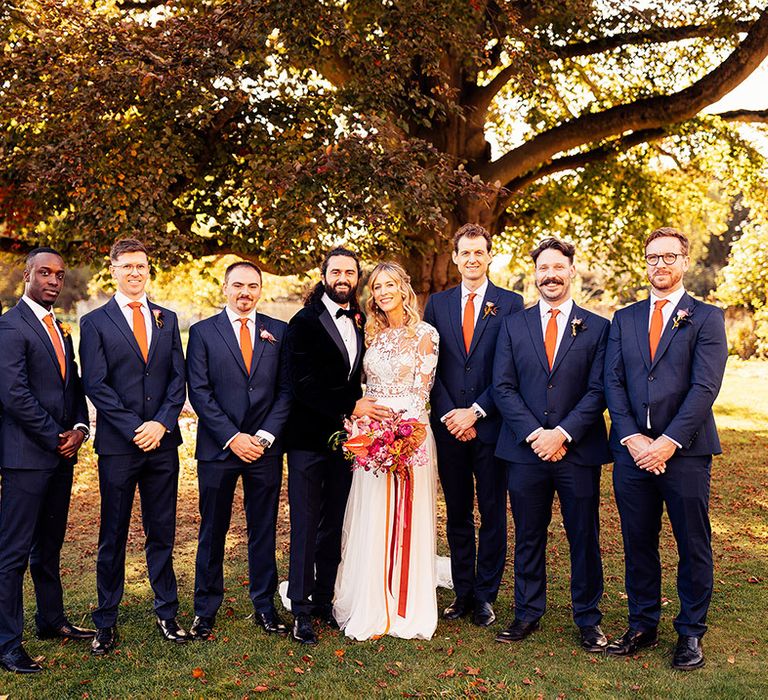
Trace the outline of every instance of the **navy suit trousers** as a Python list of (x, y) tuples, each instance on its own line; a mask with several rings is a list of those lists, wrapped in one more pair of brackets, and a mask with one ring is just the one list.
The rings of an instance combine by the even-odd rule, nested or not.
[(320, 451), (288, 450), (288, 486), (290, 509), (290, 556), (288, 597), (291, 601), (293, 614), (310, 614), (315, 606), (331, 606), (336, 576), (341, 557), (341, 538), (344, 514), (352, 479), (350, 464), (339, 451)]
[[(454, 589), (457, 597), (471, 596), (482, 602), (495, 602), (505, 565), (507, 543), (506, 522), (506, 475), (503, 462), (494, 457), (495, 445), (482, 442), (476, 439), (462, 443), (451, 436), (440, 426), (436, 435), (439, 475), (446, 503), (447, 523), (447, 535), (451, 556), (451, 566)], [(481, 522), (476, 542), (474, 511), (475, 489)]]
[(526, 622), (534, 622), (544, 615), (546, 607), (546, 554), (547, 532), (551, 519), (554, 494), (558, 494), (564, 526), (569, 543), (571, 567), (571, 594), (574, 622), (580, 627), (598, 625), (603, 617), (598, 607), (603, 591), (603, 573), (599, 542), (599, 508), (601, 467), (576, 465), (564, 461), (533, 464), (508, 463), (508, 483), (515, 528), (515, 617)]
[(23, 580), (28, 561), (35, 590), (37, 606), (36, 624), (41, 629), (57, 627), (65, 621), (60, 573), (60, 554), (65, 535), (73, 476), (72, 464), (61, 461), (55, 470), (36, 470), (1, 468), (0, 473), (0, 654), (5, 654), (21, 645), (23, 629)]
[(213, 619), (222, 604), (224, 593), (224, 578), (223, 567), (226, 536), (230, 525), (234, 495), (238, 478), (242, 478), (244, 507), (247, 526), (250, 597), (257, 612), (267, 612), (273, 608), (277, 582), (277, 572), (275, 552), (278, 506), (282, 476), (282, 453), (265, 455), (253, 464), (222, 462), (198, 462), (199, 504), (201, 520), (196, 561), (194, 604), (195, 615)]
[(625, 575), (629, 609), (629, 626), (636, 629), (647, 630), (658, 627), (661, 610), (661, 570), (659, 546), (663, 507), (666, 506), (678, 550), (677, 588), (680, 601), (680, 612), (673, 624), (678, 634), (701, 637), (706, 631), (706, 617), (713, 590), (713, 564), (710, 523), (708, 513), (710, 485), (711, 457), (673, 457), (668, 461), (665, 473), (659, 476), (638, 468), (627, 453), (617, 453), (614, 471), (614, 488), (621, 521), (625, 555)]
[(178, 609), (177, 584), (172, 561), (175, 533), (179, 464), (178, 453), (175, 449), (125, 455), (100, 455), (99, 460), (99, 481), (101, 500), (101, 512), (97, 566), (98, 607), (93, 614), (94, 624), (99, 628), (113, 626), (117, 623), (118, 607), (124, 592), (126, 546), (134, 497), (137, 486), (140, 494), (143, 526), (146, 538), (145, 549), (150, 583), (155, 596), (154, 605), (155, 612), (160, 619), (175, 618)]

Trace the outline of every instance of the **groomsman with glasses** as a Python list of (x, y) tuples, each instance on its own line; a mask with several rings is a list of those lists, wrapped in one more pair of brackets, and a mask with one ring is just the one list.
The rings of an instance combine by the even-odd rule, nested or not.
[(92, 616), (98, 631), (92, 645), (93, 654), (102, 655), (113, 649), (117, 639), (118, 608), (124, 592), (126, 546), (135, 490), (138, 486), (141, 501), (148, 572), (155, 599), (154, 604), (157, 625), (164, 639), (178, 644), (188, 641), (188, 634), (176, 621), (178, 607), (177, 586), (173, 563), (179, 466), (178, 447), (182, 440), (177, 422), (186, 398), (186, 384), (184, 360), (176, 314), (149, 301), (144, 291), (150, 275), (147, 249), (138, 240), (126, 239), (114, 243), (110, 252), (110, 269), (118, 290), (110, 302), (82, 317), (80, 352), (86, 393), (97, 409), (95, 447), (98, 457), (101, 512), (97, 566), (98, 606)]
[(87, 405), (74, 356), (73, 343), (67, 326), (56, 319), (52, 309), (63, 287), (66, 269), (61, 254), (50, 248), (37, 248), (28, 254), (24, 274), (25, 291), (19, 303), (0, 318), (0, 394), (4, 411), (0, 431), (0, 639), (0, 665), (10, 671), (27, 674), (40, 672), (42, 667), (30, 658), (22, 645), (23, 623), (23, 581), (25, 569), (29, 565), (37, 602), (36, 626), (38, 638), (78, 640), (93, 638), (94, 631), (76, 627), (65, 617), (60, 572), (60, 557), (67, 522), (74, 467), (80, 447), (89, 434)]
[(646, 272), (651, 286), (650, 298), (616, 312), (606, 351), (605, 378), (606, 396), (611, 419), (611, 447), (615, 456), (614, 486), (624, 539), (626, 588), (629, 608), (629, 628), (606, 649), (610, 655), (634, 655), (639, 649), (657, 645), (661, 606), (661, 568), (659, 550), (662, 511), (666, 507), (678, 549), (677, 589), (681, 608), (673, 624), (679, 636), (671, 665), (678, 670), (692, 670), (705, 665), (701, 639), (706, 631), (706, 619), (713, 588), (713, 564), (708, 510), (712, 456), (721, 452), (712, 407), (720, 388), (728, 355), (723, 311), (694, 299), (684, 289), (683, 276), (689, 265), (687, 237), (673, 228), (665, 227), (652, 232), (645, 241)]

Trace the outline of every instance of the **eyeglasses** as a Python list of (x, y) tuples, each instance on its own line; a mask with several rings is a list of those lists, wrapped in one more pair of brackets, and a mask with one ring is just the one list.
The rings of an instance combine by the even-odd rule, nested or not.
[(136, 272), (140, 274), (145, 274), (149, 271), (149, 266), (145, 264), (123, 264), (121, 265), (112, 265), (113, 268), (130, 274), (131, 273)]
[(680, 253), (666, 253), (662, 254), (649, 254), (644, 257), (648, 265), (653, 267), (657, 266), (660, 260), (666, 265), (672, 265), (676, 263), (678, 257), (686, 257), (686, 254)]

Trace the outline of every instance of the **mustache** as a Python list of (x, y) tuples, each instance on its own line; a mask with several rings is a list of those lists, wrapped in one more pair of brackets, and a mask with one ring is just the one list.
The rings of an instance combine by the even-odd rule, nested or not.
[(562, 285), (564, 283), (562, 279), (554, 277), (550, 277), (544, 279), (539, 282), (539, 285), (542, 286), (553, 283)]

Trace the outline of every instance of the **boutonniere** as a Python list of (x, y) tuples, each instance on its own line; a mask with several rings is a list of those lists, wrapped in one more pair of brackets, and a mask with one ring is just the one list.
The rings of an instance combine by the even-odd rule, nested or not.
[(71, 334), (72, 328), (70, 324), (65, 322), (59, 322), (59, 326), (62, 334), (64, 338), (68, 338)]
[(679, 309), (673, 319), (673, 329), (678, 329), (680, 326), (690, 324), (692, 319), (692, 311), (689, 307), (685, 309)]
[(363, 330), (363, 325), (362, 314), (358, 313), (355, 313), (354, 318), (354, 322), (358, 330)]
[(152, 309), (153, 316), (155, 325), (158, 329), (162, 329), (164, 325), (164, 318), (162, 310), (158, 309)]
[(578, 333), (587, 330), (587, 327), (584, 323), (584, 319), (579, 317), (574, 317), (571, 321), (570, 325), (571, 327), (571, 336), (576, 337)]
[(489, 315), (496, 316), (498, 311), (498, 307), (491, 301), (487, 301), (484, 306), (482, 320), (485, 320)]
[(262, 325), (259, 330), (259, 336), (262, 341), (266, 341), (271, 344), (275, 344), (277, 342), (277, 338), (271, 333)]

